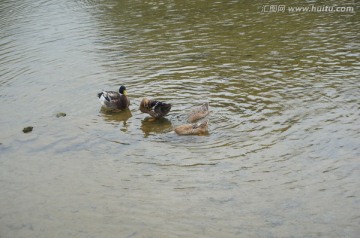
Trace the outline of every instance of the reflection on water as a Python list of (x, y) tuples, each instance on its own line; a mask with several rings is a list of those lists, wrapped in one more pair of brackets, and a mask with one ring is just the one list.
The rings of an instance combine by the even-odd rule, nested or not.
[(145, 137), (147, 137), (153, 133), (166, 133), (172, 131), (172, 123), (169, 119), (165, 118), (159, 118), (155, 119), (151, 117), (147, 117), (141, 121), (141, 129), (143, 132)]
[(111, 111), (107, 110), (102, 107), (101, 106), (100, 112), (106, 122), (107, 121), (113, 124), (119, 124), (117, 123), (122, 122), (125, 124), (132, 116), (132, 114), (130, 110), (128, 109), (122, 111), (116, 112)]
[[(247, 1), (145, 1), (26, 0), (19, 2), (4, 0), (0, 2), (0, 96), (1, 100), (0, 179), (2, 194), (0, 201), (0, 237), (104, 237), (177, 237), (181, 236), (214, 237), (332, 237), (357, 237), (359, 221), (359, 141), (359, 38), (360, 26), (357, 13), (261, 13), (263, 3), (251, 3)], [(211, 106), (209, 134), (205, 136), (177, 136), (172, 129), (186, 122), (186, 114), (191, 108), (208, 101)], [(102, 88), (116, 89), (125, 84), (131, 100), (130, 109), (119, 113), (103, 112), (95, 95)], [(169, 116), (160, 120), (152, 120), (138, 110), (140, 102), (144, 96), (173, 104)], [(336, 1), (336, 5), (351, 5), (359, 10), (359, 2)], [(25, 126), (34, 126), (34, 131), (25, 134), (21, 131)], [(66, 112), (66, 117), (55, 117), (58, 112)], [(287, 1), (279, 0), (277, 4), (290, 5)], [(309, 4), (295, 1), (294, 5)]]
[(111, 124), (116, 125), (120, 124), (124, 126), (119, 130), (126, 132), (128, 129), (130, 125), (126, 122), (132, 117), (132, 114), (130, 110), (128, 109), (125, 110), (120, 112), (115, 112), (109, 111), (101, 107), (101, 108), (100, 112), (105, 121), (106, 121)]

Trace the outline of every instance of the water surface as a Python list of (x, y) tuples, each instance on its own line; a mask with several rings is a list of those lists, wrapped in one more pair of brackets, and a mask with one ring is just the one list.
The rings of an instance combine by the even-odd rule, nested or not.
[[(264, 4), (247, 1), (146, 1), (26, 0), (19, 2), (4, 0), (0, 2), (0, 96), (1, 100), (0, 175), (0, 237), (357, 237), (360, 232), (359, 193), (359, 147), (360, 27), (358, 13), (272, 13), (260, 12)], [(177, 136), (172, 129), (186, 122), (185, 114), (190, 108), (205, 102), (210, 102), (209, 134), (204, 136)], [(121, 113), (109, 113), (102, 110), (95, 94), (101, 89), (116, 90), (121, 84), (126, 85), (131, 101), (130, 109)], [(163, 120), (152, 121), (137, 109), (143, 96), (173, 103), (171, 114)], [(360, 7), (355, 1), (336, 1), (337, 5)], [(22, 129), (27, 126), (35, 127), (31, 133), (23, 134)], [(66, 117), (56, 117), (57, 112), (66, 112)], [(308, 3), (294, 1), (294, 6)], [(315, 1), (319, 5), (328, 3)]]

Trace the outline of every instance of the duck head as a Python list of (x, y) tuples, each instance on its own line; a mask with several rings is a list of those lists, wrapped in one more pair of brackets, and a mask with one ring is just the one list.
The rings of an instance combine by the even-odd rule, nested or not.
[(125, 96), (127, 96), (127, 94), (126, 87), (124, 86), (120, 86), (119, 91), (119, 93)]

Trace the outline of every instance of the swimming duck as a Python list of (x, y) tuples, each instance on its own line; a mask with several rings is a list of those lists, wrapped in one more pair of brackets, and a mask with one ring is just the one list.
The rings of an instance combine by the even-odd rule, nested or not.
[(140, 104), (140, 106), (139, 108), (141, 112), (146, 113), (153, 117), (154, 118), (159, 118), (163, 117), (167, 115), (171, 109), (171, 104), (166, 103), (150, 99), (144, 98), (143, 99)]
[(181, 125), (177, 127), (174, 129), (177, 134), (182, 135), (199, 135), (206, 134), (208, 131), (208, 121), (204, 121), (200, 123), (191, 124), (187, 124)]
[(188, 115), (188, 122), (192, 123), (202, 118), (203, 118), (209, 114), (209, 103), (207, 102), (205, 103), (204, 103), (199, 107), (192, 109), (192, 110)]
[(100, 93), (98, 93), (99, 100), (103, 107), (109, 110), (123, 110), (129, 108), (130, 102), (130, 101), (127, 96), (126, 86), (120, 86), (119, 91), (120, 92), (110, 91), (104, 91), (104, 90)]

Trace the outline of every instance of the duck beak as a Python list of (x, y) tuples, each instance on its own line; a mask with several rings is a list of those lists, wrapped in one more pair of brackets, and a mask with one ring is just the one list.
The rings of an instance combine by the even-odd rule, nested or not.
[(125, 96), (127, 96), (127, 91), (125, 89), (123, 92), (124, 97)]

